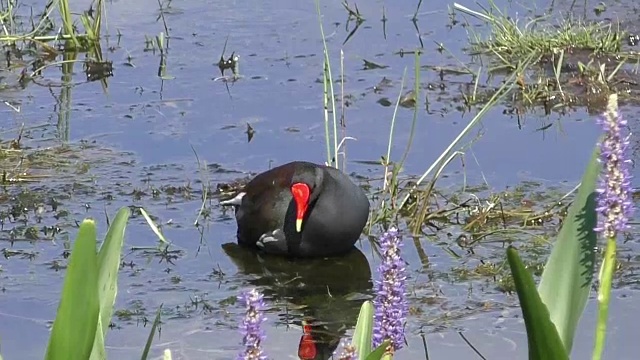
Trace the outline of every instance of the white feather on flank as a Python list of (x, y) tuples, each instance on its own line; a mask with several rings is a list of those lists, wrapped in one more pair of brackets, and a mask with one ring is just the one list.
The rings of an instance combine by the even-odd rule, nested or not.
[(234, 198), (224, 201), (222, 201), (221, 200), (220, 205), (227, 206), (240, 206), (242, 201), (242, 199), (245, 195), (247, 193), (243, 192), (239, 192)]

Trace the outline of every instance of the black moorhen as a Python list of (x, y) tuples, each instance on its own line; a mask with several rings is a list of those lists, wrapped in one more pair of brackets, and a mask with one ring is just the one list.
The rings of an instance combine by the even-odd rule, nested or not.
[(259, 174), (246, 185), (244, 190), (233, 199), (221, 202), (221, 205), (233, 205), (238, 226), (237, 237), (239, 245), (256, 246), (267, 253), (294, 257), (324, 257), (344, 254), (352, 249), (367, 222), (370, 204), (363, 190), (355, 184), (342, 172), (335, 168), (308, 162), (297, 161), (288, 163)]

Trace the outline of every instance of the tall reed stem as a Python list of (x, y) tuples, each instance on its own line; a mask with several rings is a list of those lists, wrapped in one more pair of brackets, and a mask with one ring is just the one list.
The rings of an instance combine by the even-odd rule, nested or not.
[[(338, 135), (335, 98), (332, 75), (329, 56), (328, 49), (322, 23), (319, 0), (316, 0), (316, 5), (320, 27), (321, 34), (323, 45), (323, 66), (324, 100), (325, 134), (325, 138), (327, 150), (327, 165), (339, 168), (338, 163)], [(333, 133), (331, 134), (328, 115), (329, 109), (329, 104), (331, 107), (333, 126)], [(333, 147), (332, 149), (331, 139), (333, 139)]]

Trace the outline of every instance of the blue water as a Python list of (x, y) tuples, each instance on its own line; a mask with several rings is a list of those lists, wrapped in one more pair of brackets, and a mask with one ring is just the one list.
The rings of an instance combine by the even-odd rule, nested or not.
[[(154, 247), (158, 241), (140, 216), (128, 226), (124, 261), (135, 266), (122, 268), (116, 309), (141, 310), (130, 318), (114, 318), (115, 327), (108, 335), (109, 356), (124, 359), (139, 358), (149, 330), (143, 319), (151, 320), (160, 304), (165, 309), (161, 336), (154, 341), (153, 356), (170, 347), (175, 358), (233, 359), (241, 345), (236, 325), (241, 315), (239, 307), (225, 302), (249, 286), (259, 286), (266, 294), (270, 306), (266, 346), (272, 359), (296, 358), (301, 318), (314, 319), (332, 334), (350, 335), (361, 300), (371, 297), (371, 279), (380, 260), (363, 240), (360, 255), (343, 261), (344, 269), (334, 262), (295, 264), (270, 260), (262, 266), (255, 257), (233, 249), (235, 229), (232, 213), (222, 213), (216, 199), (210, 200), (212, 212), (201, 233), (194, 225), (199, 210), (202, 182), (215, 186), (290, 160), (325, 161), (322, 91), (322, 43), (313, 1), (274, 1), (173, 2), (165, 17), (169, 30), (167, 73), (176, 78), (164, 81), (157, 77), (159, 52), (144, 51), (145, 36), (154, 37), (164, 29), (155, 0), (114, 1), (107, 4), (108, 49), (105, 58), (114, 62), (114, 77), (109, 79), (107, 95), (96, 81), (73, 87), (69, 145), (75, 155), (62, 157), (70, 164), (54, 171), (50, 181), (11, 187), (12, 194), (22, 187), (59, 197), (69, 217), (53, 218), (53, 209), (46, 207), (45, 223), (59, 225), (66, 231), (54, 240), (9, 242), (0, 237), (0, 247), (37, 253), (33, 261), (16, 257), (0, 260), (0, 349), (5, 359), (41, 359), (56, 309), (64, 272), (50, 269), (53, 261), (63, 262), (64, 241), (75, 237), (74, 222), (88, 216), (97, 218), (101, 233), (105, 232), (104, 213), (114, 214), (120, 206), (141, 205), (154, 215), (173, 247), (182, 251), (172, 265), (131, 247)], [(453, 282), (448, 279), (453, 268), (480, 260), (480, 256), (456, 261), (444, 249), (461, 230), (453, 227), (419, 238), (430, 262), (423, 265), (409, 236), (405, 248), (410, 274), (411, 307), (420, 311), (410, 317), (407, 329), (408, 348), (398, 353), (397, 359), (424, 358), (420, 329), (425, 330), (431, 359), (476, 357), (456, 332), (461, 331), (489, 359), (525, 358), (526, 336), (515, 296), (498, 291), (494, 283), (483, 281)], [(358, 139), (347, 143), (347, 169), (372, 179), (382, 178), (382, 168), (356, 161), (378, 161), (386, 152), (392, 109), (376, 103), (383, 96), (395, 101), (405, 67), (408, 73), (404, 92), (413, 86), (414, 55), (397, 56), (392, 53), (419, 47), (418, 35), (411, 21), (417, 1), (357, 3), (366, 20), (345, 46), (341, 45), (354, 23), (345, 31), (346, 12), (339, 1), (323, 1), (321, 9), (335, 79), (340, 77), (340, 48), (344, 51), (345, 91), (353, 102), (346, 110), (347, 134)], [(486, 181), (490, 191), (499, 192), (529, 180), (540, 184), (540, 192), (549, 187), (570, 190), (579, 180), (600, 131), (592, 117), (581, 108), (564, 116), (529, 113), (520, 121), (503, 114), (505, 103), (491, 110), (465, 141), (464, 167), (459, 160), (453, 161), (441, 186), (459, 191), (464, 181), (477, 186)], [(426, 91), (432, 113), (424, 112), (424, 91), (421, 95), (415, 137), (403, 174), (420, 176), (476, 113), (461, 114), (452, 98), (461, 95), (458, 86), (472, 77), (447, 75), (448, 89)], [(31, 85), (22, 91), (0, 92), (0, 97), (20, 102), (21, 113), (1, 106), (3, 139), (14, 137), (20, 126), (42, 125), (23, 142), (43, 149), (59, 147), (63, 143), (56, 129), (58, 107), (52, 93), (57, 97), (61, 88)], [(423, 4), (417, 19), (425, 49), (421, 65), (479, 68), (462, 50), (467, 44), (467, 30), (460, 26), (448, 28), (447, 4)], [(613, 301), (607, 358), (631, 358), (638, 346), (628, 338), (639, 311), (633, 302), (637, 281), (633, 277)], [(216, 64), (228, 37), (226, 56), (234, 51), (240, 55), (240, 81), (228, 84), (212, 80), (220, 75)], [(408, 141), (413, 110), (399, 108), (391, 157), (399, 159)], [(590, 303), (574, 349), (575, 359), (590, 355), (595, 307)], [(191, 186), (193, 198), (164, 192), (154, 200), (151, 188)], [(422, 69), (421, 83), (440, 83), (437, 71)], [(379, 95), (370, 90), (386, 76), (394, 84)], [(50, 82), (60, 82), (60, 69), (48, 68), (43, 75)], [(389, 66), (385, 69), (363, 70), (363, 59)], [(622, 249), (633, 255), (638, 245), (632, 240)], [(623, 114), (632, 119), (638, 108), (622, 107)], [(247, 143), (246, 123), (256, 131), (253, 140)], [(385, 40), (381, 20), (383, 5), (387, 19)], [(76, 66), (75, 81), (83, 81), (81, 66)], [(134, 189), (147, 192), (141, 199), (133, 199)], [(91, 163), (87, 173), (77, 171), (78, 166)], [(90, 148), (78, 149), (81, 140), (89, 140)], [(439, 54), (436, 43), (443, 43), (448, 51)], [(85, 10), (88, 0), (71, 5)], [(351, 277), (331, 277), (332, 270)], [(497, 244), (483, 252), (502, 250)], [(72, 190), (62, 184), (76, 182)], [(124, 65), (130, 55), (133, 67)], [(211, 306), (203, 311), (201, 300)], [(469, 0), (462, 5), (477, 8)], [(536, 130), (552, 123), (547, 131)]]

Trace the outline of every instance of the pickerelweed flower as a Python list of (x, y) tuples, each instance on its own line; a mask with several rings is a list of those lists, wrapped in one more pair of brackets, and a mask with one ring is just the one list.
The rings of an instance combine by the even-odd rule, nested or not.
[(382, 254), (382, 261), (378, 268), (378, 278), (375, 283), (376, 289), (376, 296), (374, 300), (375, 316), (374, 314), (373, 346), (377, 347), (388, 338), (391, 343), (391, 351), (399, 350), (404, 345), (404, 328), (408, 307), (406, 299), (406, 284), (405, 263), (401, 256), (402, 240), (396, 228), (392, 227), (379, 238)]
[(262, 351), (261, 344), (265, 337), (263, 330), (261, 329), (261, 325), (266, 319), (263, 313), (264, 308), (263, 295), (255, 288), (241, 294), (238, 298), (245, 306), (245, 316), (239, 327), (243, 335), (243, 343), (244, 349), (237, 357), (238, 360), (266, 360), (267, 358)]
[(617, 95), (613, 94), (610, 100), (605, 115), (598, 120), (604, 131), (604, 136), (600, 144), (600, 156), (599, 160), (602, 164), (603, 170), (597, 191), (598, 195), (598, 202), (599, 224), (595, 230), (602, 233), (605, 238), (610, 239), (615, 238), (617, 233), (628, 228), (628, 221), (633, 211), (633, 204), (631, 199), (630, 162), (627, 157), (626, 151), (629, 145), (629, 136), (626, 128), (627, 122), (619, 114), (617, 108)]

